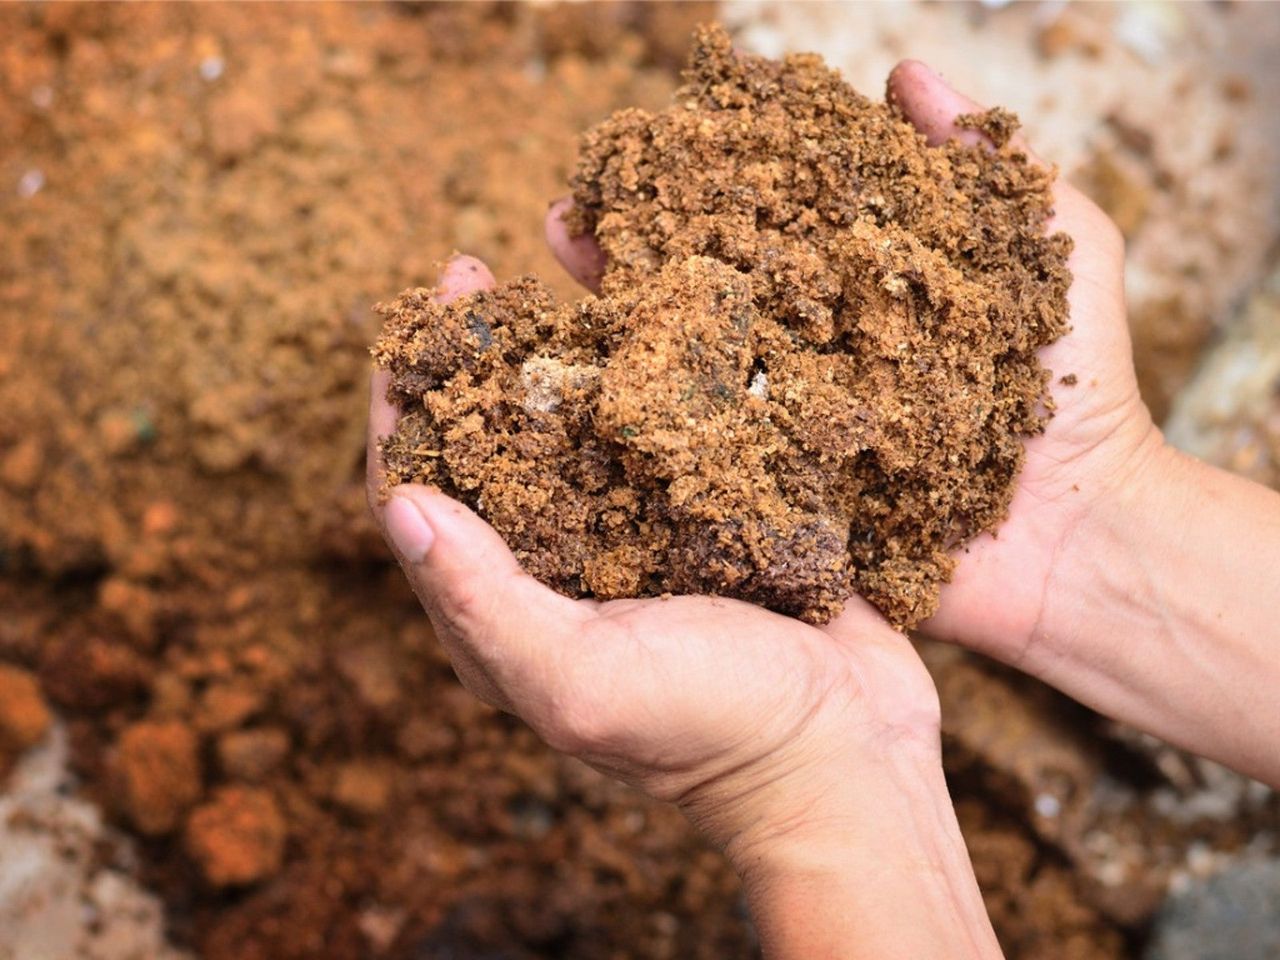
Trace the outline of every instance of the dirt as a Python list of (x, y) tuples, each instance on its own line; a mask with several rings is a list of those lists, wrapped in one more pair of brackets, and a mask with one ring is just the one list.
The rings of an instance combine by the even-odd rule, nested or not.
[[(641, 958), (750, 956), (755, 946), (734, 876), (677, 815), (548, 750), (523, 726), (463, 692), (366, 517), (361, 484), (372, 303), (389, 290), (433, 283), (437, 263), (457, 247), (486, 258), (500, 278), (535, 271), (559, 298), (576, 295), (541, 243), (542, 214), (574, 171), (575, 135), (626, 105), (658, 111), (675, 89), (674, 65), (701, 10), (679, 6), (447, 6), (0, 5), (0, 440), (0, 661), (37, 678), (43, 699), (64, 720), (80, 793), (137, 838), (138, 860), (118, 863), (163, 897), (170, 936), (204, 958)], [(1190, 843), (1229, 852), (1278, 822), (1273, 806), (1236, 781), (1127, 738), (1038, 686), (944, 649), (929, 655), (944, 696), (948, 770), (994, 923), (1012, 958), (1089, 956), (1127, 957), (1152, 915), (1149, 893), (1186, 864)]]
[(187, 821), (184, 841), (187, 852), (199, 867), (208, 883), (216, 887), (253, 884), (280, 872), (287, 833), (286, 824), (271, 792), (254, 787), (226, 786), (218, 789), (209, 801), (193, 811)]
[(1180, 395), (1166, 426), (1167, 437), (1182, 449), (1271, 487), (1280, 490), (1280, 250), (1276, 252), (1270, 274), (1242, 310), (1240, 320), (1207, 354), (1186, 390)]
[(0, 781), (7, 775), (17, 757), (24, 751), (38, 743), (45, 736), (51, 721), (51, 715), (37, 683), (37, 679), (31, 672), (0, 663)]
[(119, 802), (136, 829), (145, 834), (163, 834), (171, 831), (181, 823), (187, 810), (201, 796), (201, 770), (198, 756), (199, 740), (191, 728), (178, 721), (144, 722), (131, 725), (120, 734), (111, 763), (119, 788)]
[(929, 146), (891, 106), (861, 97), (813, 55), (779, 61), (736, 55), (723, 29), (700, 30), (683, 85), (664, 111), (623, 110), (585, 135), (574, 181), (574, 230), (593, 234), (608, 257), (600, 297), (560, 307), (534, 280), (524, 280), (440, 308), (420, 289), (381, 309), (387, 321), (374, 357), (393, 374), (389, 395), (406, 413), (385, 449), (389, 483), (430, 482), (480, 508), (532, 573), (566, 593), (602, 599), (703, 592), (736, 597), (815, 622), (829, 621), (856, 590), (903, 628), (931, 616), (954, 563), (947, 552), (1003, 520), (1022, 461), (1021, 438), (1041, 431), (1052, 403), (1035, 351), (1066, 332), (1069, 238), (1045, 235), (1052, 178), (1010, 143), (1017, 119), (1001, 109), (970, 119), (997, 147)]

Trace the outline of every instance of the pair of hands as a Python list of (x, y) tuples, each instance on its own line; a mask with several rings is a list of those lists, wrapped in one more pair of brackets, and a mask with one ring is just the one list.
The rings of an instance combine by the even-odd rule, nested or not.
[[(753, 888), (793, 872), (819, 878), (832, 855), (833, 837), (858, 838), (864, 849), (893, 834), (885, 804), (906, 810), (902, 830), (923, 832), (922, 822), (941, 817), (943, 841), (892, 839), (905, 862), (938, 875), (968, 869), (941, 780), (938, 694), (911, 643), (856, 597), (837, 620), (817, 628), (738, 601), (701, 597), (600, 602), (565, 599), (525, 574), (497, 533), (464, 506), (424, 487), (404, 486), (380, 506), (377, 439), (394, 431), (396, 412), (385, 400), (386, 375), (374, 374), (370, 420), (369, 483), (376, 515), (466, 687), (489, 704), (518, 715), (553, 746), (682, 809), (731, 858)], [(969, 646), (1015, 665), (1032, 666), (1042, 656), (1046, 612), (1066, 546), (1090, 513), (1163, 455), (1163, 443), (1138, 395), (1125, 316), (1122, 237), (1104, 213), (1069, 184), (1056, 183), (1053, 228), (1073, 236), (1072, 332), (1043, 352), (1043, 363), (1057, 375), (1076, 374), (1078, 387), (1054, 387), (1058, 410), (1046, 433), (1026, 442), (1027, 460), (1009, 514), (996, 539), (985, 535), (971, 543), (924, 634)], [(980, 135), (955, 127), (955, 116), (981, 110), (919, 63), (904, 62), (889, 76), (889, 95), (931, 143)], [(564, 200), (547, 215), (548, 241), (565, 267), (588, 287), (597, 285), (603, 263), (592, 239), (568, 237), (560, 220)], [(437, 294), (445, 301), (493, 284), (489, 270), (470, 257), (455, 257), (446, 267)], [(991, 946), (989, 927), (976, 920), (972, 940), (983, 950)]]

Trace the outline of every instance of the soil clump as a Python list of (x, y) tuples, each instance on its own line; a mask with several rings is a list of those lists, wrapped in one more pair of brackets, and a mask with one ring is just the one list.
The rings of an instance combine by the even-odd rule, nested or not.
[(1003, 109), (964, 119), (994, 146), (929, 145), (892, 106), (862, 98), (812, 54), (776, 61), (735, 53), (724, 30), (709, 26), (698, 31), (684, 85), (663, 111), (622, 110), (584, 136), (574, 179), (573, 227), (596, 237), (608, 259), (599, 296), (562, 306), (532, 277), (441, 307), (418, 289), (381, 308), (386, 322), (374, 356), (393, 373), (389, 395), (405, 413), (383, 450), (389, 483), (432, 482), (478, 509), (510, 543), (532, 573), (567, 594), (607, 599), (679, 593), (724, 594), (818, 623), (831, 619), (856, 590), (904, 629), (930, 616), (954, 564), (949, 552), (1003, 520), (1023, 461), (1022, 440), (1042, 430), (1053, 405), (1036, 351), (1066, 333), (1069, 237), (1046, 234), (1053, 176), (1010, 142), (1018, 122)]

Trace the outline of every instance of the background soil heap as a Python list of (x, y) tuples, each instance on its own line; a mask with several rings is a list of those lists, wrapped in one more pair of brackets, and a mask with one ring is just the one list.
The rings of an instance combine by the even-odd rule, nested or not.
[(1015, 122), (1000, 111), (969, 120), (994, 131), (995, 152), (953, 144), (932, 148), (890, 107), (859, 96), (815, 55), (776, 61), (736, 54), (722, 28), (703, 28), (674, 105), (659, 113), (625, 110), (586, 135), (573, 186), (577, 229), (594, 232), (608, 258), (601, 297), (564, 308), (528, 279), (441, 309), (416, 290), (384, 309), (389, 321), (374, 355), (393, 372), (392, 397), (408, 412), (384, 449), (390, 482), (429, 481), (481, 509), (533, 573), (566, 593), (604, 598), (699, 592), (733, 596), (820, 623), (833, 617), (855, 588), (902, 627), (930, 616), (953, 562), (946, 552), (1003, 519), (1022, 460), (1021, 438), (1043, 428), (1047, 377), (1034, 352), (1066, 331), (1069, 238), (1044, 235), (1052, 177), (1007, 143)]

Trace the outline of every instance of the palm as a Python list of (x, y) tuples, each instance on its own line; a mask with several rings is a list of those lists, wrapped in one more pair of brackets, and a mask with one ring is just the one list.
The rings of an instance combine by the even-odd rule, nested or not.
[(568, 673), (573, 690), (562, 699), (591, 720), (582, 742), (568, 744), (594, 765), (663, 799), (675, 800), (720, 784), (735, 772), (768, 762), (781, 768), (804, 757), (809, 745), (824, 741), (823, 732), (880, 722), (887, 727), (927, 727), (938, 703), (925, 669), (907, 639), (889, 629), (875, 612), (856, 599), (839, 619), (819, 629), (739, 601), (700, 597), (679, 597), (670, 599), (581, 604), (591, 612), (579, 629), (582, 652)]
[(1074, 278), (1069, 297), (1073, 330), (1042, 353), (1042, 362), (1052, 372), (1055, 412), (1044, 433), (1026, 442), (1026, 460), (1007, 519), (994, 535), (984, 535), (967, 546), (958, 564), (953, 582), (943, 588), (940, 613), (922, 627), (925, 632), (944, 639), (963, 638), (971, 645), (1007, 660), (1017, 660), (1032, 642), (1057, 553), (1094, 501), (1133, 466), (1155, 431), (1149, 414), (1139, 398), (1125, 316), (1123, 285), (1123, 243), (1114, 227), (1101, 211), (1071, 187), (1064, 185), (1057, 189), (1057, 213), (1053, 227), (1068, 232), (1076, 242), (1070, 263)]
[[(1123, 283), (1123, 240), (1109, 218), (1081, 193), (1060, 179), (1055, 188), (1055, 218), (1049, 229), (1065, 231), (1076, 242), (1070, 263), (1074, 279), (1069, 296), (1073, 331), (1044, 351), (1041, 358), (1056, 380), (1074, 378), (1075, 384), (1053, 384), (1057, 410), (1045, 433), (1026, 442), (1026, 463), (1007, 518), (995, 536), (983, 535), (965, 547), (952, 582), (943, 588), (939, 613), (922, 627), (923, 632), (944, 639), (963, 639), (966, 644), (1015, 663), (1032, 643), (1059, 549), (1098, 496), (1136, 465), (1156, 434), (1149, 414), (1139, 399), (1125, 314)], [(980, 112), (983, 107), (950, 89), (923, 65), (907, 61), (897, 67), (889, 79), (889, 96), (931, 144), (955, 138), (978, 142), (982, 135), (955, 125), (957, 115)], [(596, 287), (604, 265), (593, 237), (569, 237), (561, 220), (568, 201), (554, 205), (547, 215), (547, 241), (566, 268), (585, 285)]]

